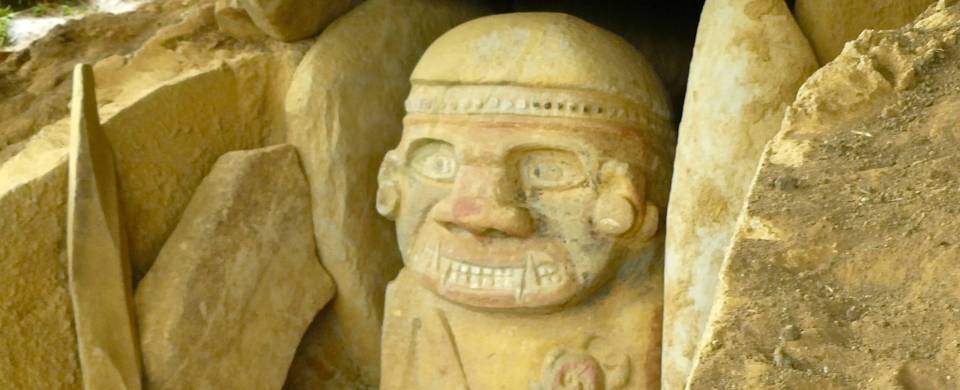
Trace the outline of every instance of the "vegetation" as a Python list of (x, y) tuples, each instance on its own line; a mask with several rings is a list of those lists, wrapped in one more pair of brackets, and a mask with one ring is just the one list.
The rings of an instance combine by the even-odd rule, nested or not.
[(13, 9), (8, 6), (2, 6), (0, 9), (0, 48), (4, 47), (10, 44), (9, 29), (10, 21), (14, 13)]
[(0, 48), (11, 45), (12, 43), (12, 38), (9, 31), (11, 22), (15, 16), (48, 17), (56, 16), (61, 17), (67, 17), (81, 14), (87, 12), (90, 6), (88, 2), (83, 0), (66, 0), (54, 2), (50, 1), (41, 2), (31, 7), (21, 11), (17, 11), (8, 5), (0, 5)]
[(27, 10), (33, 17), (60, 16), (70, 16), (79, 14), (86, 10), (89, 5), (85, 1), (79, 0), (67, 0), (69, 1), (51, 2), (42, 2)]

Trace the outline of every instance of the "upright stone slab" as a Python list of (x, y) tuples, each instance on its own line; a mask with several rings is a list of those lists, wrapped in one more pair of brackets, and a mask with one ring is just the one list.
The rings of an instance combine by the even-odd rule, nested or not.
[(680, 129), (666, 227), (663, 375), (663, 388), (682, 390), (710, 311), (722, 261), (764, 147), (779, 129), (786, 107), (794, 99), (797, 89), (817, 67), (816, 58), (783, 0), (707, 0), (701, 17)]
[(92, 70), (89, 65), (77, 65), (74, 72), (69, 155), (68, 212), (66, 233), (69, 283), (84, 385), (88, 389), (119, 389), (134, 390), (142, 388), (139, 346), (132, 302), (132, 277), (118, 199), (113, 151), (100, 126)]
[(285, 145), (249, 151), (227, 153), (221, 157), (199, 187), (153, 267), (136, 290), (136, 302), (142, 339), (146, 382), (149, 389), (281, 389), (298, 343), (310, 322), (322, 306), (334, 295), (335, 287), (316, 257), (311, 225), (309, 191), (294, 148)]
[(826, 64), (835, 58), (841, 51), (846, 42), (856, 39), (862, 31), (869, 29), (896, 29), (910, 22), (936, 0), (797, 0), (795, 6), (797, 21), (810, 40), (821, 64)]
[(276, 39), (289, 42), (311, 37), (317, 34), (333, 20), (347, 11), (361, 0), (239, 0), (241, 4), (247, 11), (254, 23), (265, 33)]
[(806, 82), (786, 114), (783, 129), (766, 152), (722, 273), (720, 292), (690, 383), (690, 389), (757, 388), (801, 388), (952, 389), (960, 387), (960, 273), (956, 272), (960, 253), (960, 129), (956, 123), (960, 110), (960, 34), (960, 5), (927, 11), (918, 21), (897, 31), (868, 32), (846, 47), (841, 55)]
[(400, 137), (404, 98), (410, 88), (408, 78), (418, 58), (433, 40), (448, 29), (483, 13), (472, 2), (449, 0), (371, 0), (360, 5), (326, 29), (298, 67), (287, 96), (288, 141), (298, 148), (311, 185), (314, 225), (321, 260), (336, 282), (339, 291), (331, 311), (316, 322), (306, 337), (290, 375), (291, 385), (297, 388), (375, 386), (379, 376), (379, 338), (386, 283), (396, 276), (401, 263), (391, 223), (377, 216), (374, 208), (377, 167), (386, 152)]
[(42, 131), (30, 139), (24, 149), (0, 166), (0, 271), (0, 376), (0, 389), (81, 389), (82, 385), (75, 332), (67, 281), (65, 242), (67, 207), (67, 152), (68, 124), (64, 121), (61, 131)]

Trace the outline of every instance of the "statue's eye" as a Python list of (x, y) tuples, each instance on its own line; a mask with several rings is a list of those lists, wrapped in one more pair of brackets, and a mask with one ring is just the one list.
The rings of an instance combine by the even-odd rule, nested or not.
[(539, 150), (526, 153), (520, 160), (520, 171), (525, 187), (543, 189), (566, 189), (580, 184), (587, 178), (579, 160), (574, 154), (568, 152), (552, 150)]
[(420, 174), (434, 180), (441, 181), (453, 181), (458, 169), (458, 163), (452, 145), (445, 142), (437, 141), (433, 141), (428, 143), (421, 145), (413, 152), (410, 161), (411, 167)]

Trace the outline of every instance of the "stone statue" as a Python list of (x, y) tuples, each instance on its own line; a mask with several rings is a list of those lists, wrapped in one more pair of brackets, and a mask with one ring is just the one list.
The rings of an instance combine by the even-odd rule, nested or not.
[(518, 13), (479, 18), (449, 31), (430, 46), (415, 68), (400, 145), (388, 153), (380, 169), (377, 210), (395, 221), (405, 269), (388, 288), (384, 323), (381, 389), (467, 388), (476, 389), (584, 389), (659, 388), (662, 293), (660, 214), (666, 203), (673, 144), (669, 110), (663, 88), (644, 58), (621, 38), (569, 15), (548, 13)]

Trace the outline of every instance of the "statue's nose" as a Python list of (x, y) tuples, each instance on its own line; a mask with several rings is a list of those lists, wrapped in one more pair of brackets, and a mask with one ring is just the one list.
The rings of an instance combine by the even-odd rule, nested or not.
[(522, 207), (511, 195), (515, 192), (512, 185), (504, 176), (501, 168), (483, 167), (479, 168), (463, 167), (463, 171), (459, 176), (449, 197), (442, 202), (439, 212), (435, 214), (435, 219), (439, 222), (461, 228), (479, 235), (503, 235), (515, 237), (528, 237), (535, 232), (534, 222), (528, 210)]

